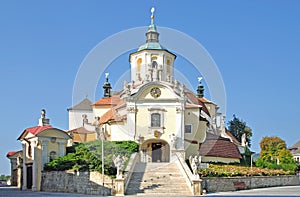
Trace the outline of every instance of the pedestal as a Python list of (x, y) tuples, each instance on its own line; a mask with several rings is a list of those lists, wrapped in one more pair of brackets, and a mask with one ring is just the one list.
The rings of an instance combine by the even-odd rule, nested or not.
[(202, 195), (202, 180), (200, 179), (196, 179), (198, 180), (193, 180), (193, 195), (197, 195), (196, 196), (198, 195)]
[(113, 188), (115, 196), (124, 196), (125, 191), (124, 190), (124, 178), (116, 178), (114, 181), (114, 188)]

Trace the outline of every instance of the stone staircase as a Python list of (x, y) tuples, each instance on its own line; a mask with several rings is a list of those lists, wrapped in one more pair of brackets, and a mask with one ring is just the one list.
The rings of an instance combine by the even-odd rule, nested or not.
[(132, 175), (128, 187), (126, 191), (126, 195), (130, 195), (153, 194), (159, 196), (166, 195), (166, 194), (170, 195), (183, 196), (191, 196), (191, 192), (188, 187), (184, 178), (175, 162), (171, 163), (136, 163), (133, 174)]

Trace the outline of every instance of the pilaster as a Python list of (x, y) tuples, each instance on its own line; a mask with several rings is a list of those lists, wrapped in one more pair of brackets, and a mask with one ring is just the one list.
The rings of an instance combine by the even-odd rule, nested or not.
[(27, 152), (26, 142), (22, 142), (23, 156), (23, 179), (22, 190), (26, 190), (27, 188), (27, 170), (26, 161), (27, 163), (26, 150)]
[(37, 171), (38, 165), (37, 167), (38, 163), (37, 162), (36, 147), (34, 143), (35, 142), (31, 142), (32, 152), (32, 159), (33, 163), (32, 168), (32, 191), (37, 191)]
[(45, 164), (48, 162), (49, 162), (48, 151), (48, 146), (49, 140), (47, 139), (43, 139), (41, 140), (42, 152), (42, 169), (43, 169)]

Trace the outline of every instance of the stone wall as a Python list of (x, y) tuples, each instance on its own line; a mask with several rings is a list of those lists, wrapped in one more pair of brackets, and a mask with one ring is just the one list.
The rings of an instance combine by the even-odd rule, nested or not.
[(287, 186), (300, 185), (300, 176), (296, 175), (291, 175), (289, 176), (283, 176), (261, 177), (240, 177), (216, 178), (202, 178), (202, 188), (206, 190), (206, 192), (214, 192), (233, 191), (243, 189), (262, 188), (266, 187), (283, 186)]
[(102, 185), (102, 175), (97, 172), (85, 172), (63, 171), (52, 171), (50, 172), (43, 172), (42, 175), (41, 187), (41, 191), (56, 192), (80, 193), (84, 194), (95, 195), (111, 195), (111, 189), (113, 184), (113, 180), (107, 176), (104, 177), (104, 188)]

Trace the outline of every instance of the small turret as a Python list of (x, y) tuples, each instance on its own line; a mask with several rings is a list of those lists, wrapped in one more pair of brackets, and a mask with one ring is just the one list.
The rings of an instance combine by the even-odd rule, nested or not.
[(199, 98), (203, 98), (204, 96), (204, 87), (201, 82), (202, 78), (203, 77), (198, 77), (198, 83), (199, 81), (197, 91), (197, 97)]
[(103, 86), (104, 92), (104, 97), (106, 98), (111, 97), (111, 88), (112, 90), (111, 85), (108, 81), (108, 79), (109, 73), (105, 73), (106, 79), (106, 81)]

